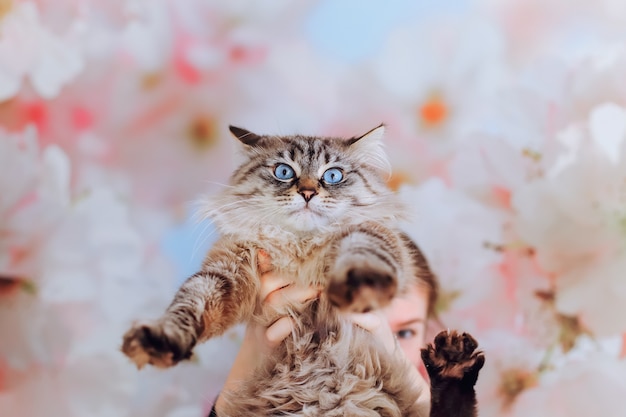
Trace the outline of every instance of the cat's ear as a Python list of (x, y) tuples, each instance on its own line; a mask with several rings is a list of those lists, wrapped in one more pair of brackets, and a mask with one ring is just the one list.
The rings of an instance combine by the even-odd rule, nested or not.
[(352, 138), (348, 140), (348, 144), (351, 145), (361, 141), (365, 143), (365, 142), (372, 143), (382, 143), (382, 139), (384, 135), (385, 130), (385, 126), (381, 123), (380, 125), (372, 129), (366, 133), (360, 136)]
[(246, 145), (250, 146), (254, 146), (258, 144), (261, 140), (261, 136), (260, 136), (245, 129), (230, 125), (229, 128), (230, 132), (241, 142)]
[(390, 164), (384, 151), (383, 138), (385, 130), (384, 124), (380, 124), (380, 125), (364, 134), (347, 140), (348, 149), (357, 159), (366, 164), (373, 166), (390, 175), (391, 169)]

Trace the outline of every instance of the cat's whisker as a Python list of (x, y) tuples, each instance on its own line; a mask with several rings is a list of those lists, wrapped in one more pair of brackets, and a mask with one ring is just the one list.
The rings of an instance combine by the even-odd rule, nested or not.
[(265, 221), (274, 216), (280, 214), (282, 214), (282, 210), (279, 208), (275, 208), (269, 207), (271, 210), (267, 213), (256, 223), (257, 227), (261, 227)]
[(204, 200), (198, 200), (192, 203), (196, 208), (196, 209), (192, 211), (191, 219), (197, 224), (201, 223), (205, 221), (213, 221), (208, 213), (210, 211), (207, 209), (208, 203)]
[(209, 184), (216, 185), (226, 188), (238, 188), (234, 185), (232, 185), (219, 182), (210, 180), (206, 180), (202, 182)]
[[(258, 228), (262, 227), (263, 222), (273, 215), (280, 214), (280, 209), (276, 208), (274, 209), (264, 201), (259, 201), (257, 205), (254, 206), (257, 213), (262, 215), (257, 219), (250, 225), (251, 218), (249, 211), (244, 209), (248, 207), (247, 205), (241, 205), (242, 212), (237, 212), (238, 208), (231, 209), (229, 213), (229, 219), (235, 224), (245, 224), (254, 228)], [(266, 214), (260, 214), (265, 210), (269, 208), (274, 210)]]
[(212, 210), (220, 210), (226, 207), (233, 205), (237, 205), (237, 204), (241, 205), (245, 205), (247, 203), (246, 202), (239, 199), (237, 200), (228, 202), (224, 202), (224, 203), (218, 206), (213, 207)]
[[(189, 259), (194, 259), (196, 255), (200, 249), (210, 238), (212, 236), (217, 233), (217, 228), (213, 227), (210, 233), (206, 233), (207, 229), (212, 226), (214, 226), (214, 223), (207, 221), (204, 225), (201, 232), (197, 235), (192, 249), (192, 253)], [(200, 226), (199, 223), (196, 228)]]
[(225, 203), (219, 206), (214, 207), (210, 207), (204, 210), (202, 214), (202, 220), (206, 219), (210, 219), (216, 215), (219, 216), (220, 212), (223, 212), (225, 208), (233, 208), (230, 206), (235, 206), (239, 205), (244, 207), (247, 203), (240, 200), (236, 200), (231, 202)]

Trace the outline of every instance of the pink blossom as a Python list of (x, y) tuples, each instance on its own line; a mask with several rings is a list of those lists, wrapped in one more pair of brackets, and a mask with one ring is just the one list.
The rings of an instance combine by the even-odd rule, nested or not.
[(598, 352), (584, 360), (572, 362), (557, 373), (547, 373), (536, 387), (521, 394), (513, 406), (509, 415), (514, 416), (526, 416), (533, 413), (539, 413), (557, 417), (564, 417), (596, 415), (611, 416), (617, 417), (622, 415), (621, 400), (626, 392), (626, 383), (623, 377), (626, 370), (624, 361), (619, 361)]
[(522, 239), (536, 250), (538, 260), (542, 268), (556, 275), (556, 306), (565, 314), (581, 316), (588, 327), (600, 336), (624, 331), (623, 325), (611, 318), (612, 311), (617, 311), (623, 304), (626, 291), (622, 280), (624, 244), (624, 233), (619, 226), (624, 214), (624, 179), (626, 175), (622, 161), (626, 154), (623, 142), (626, 137), (622, 128), (621, 143), (610, 137), (613, 132), (620, 133), (619, 128), (607, 133), (594, 127), (597, 120), (607, 117), (621, 117), (626, 121), (624, 114), (614, 112), (612, 107), (600, 106), (592, 115), (588, 126), (573, 126), (559, 136), (567, 149), (546, 176), (537, 179), (518, 189), (513, 195), (513, 204), (518, 213), (516, 227)]
[(26, 77), (40, 96), (50, 98), (59, 94), (61, 88), (77, 76), (83, 68), (83, 59), (75, 50), (75, 46), (69, 43), (67, 39), (52, 32), (41, 24), (36, 3), (28, 1), (15, 3), (9, 13), (0, 20), (0, 60), (1, 64), (0, 79), (0, 101), (15, 96), (20, 89)]

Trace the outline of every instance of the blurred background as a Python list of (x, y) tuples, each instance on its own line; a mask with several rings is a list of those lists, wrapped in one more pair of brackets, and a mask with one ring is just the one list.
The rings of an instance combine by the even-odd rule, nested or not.
[(387, 124), (386, 141), (394, 172), (389, 184), (409, 201), (414, 217), (408, 232), (416, 239), (441, 282), (442, 292), (437, 308), (445, 325), (474, 333), (488, 356), (477, 387), (481, 416), (623, 416), (626, 389), (626, 13), (623, 0), (414, 0), (410, 1), (164, 0), (0, 0), (0, 416), (5, 417), (142, 416), (203, 417), (219, 390), (237, 350), (241, 328), (199, 346), (196, 359), (169, 370), (144, 369), (139, 373), (119, 351), (121, 336), (132, 320), (160, 315), (184, 278), (196, 271), (213, 238), (211, 226), (194, 218), (195, 201), (225, 184), (236, 161), (234, 141), (227, 133), (229, 123), (267, 134), (358, 135), (383, 122)]

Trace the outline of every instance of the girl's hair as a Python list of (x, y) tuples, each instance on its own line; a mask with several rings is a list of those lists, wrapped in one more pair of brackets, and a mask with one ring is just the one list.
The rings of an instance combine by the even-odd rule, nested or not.
[(406, 234), (402, 233), (401, 235), (410, 251), (417, 271), (417, 281), (416, 285), (426, 288), (428, 292), (428, 305), (427, 312), (429, 321), (433, 321), (437, 324), (441, 324), (437, 315), (437, 304), (439, 293), (439, 284), (437, 278), (430, 268), (426, 259), (416, 243)]

